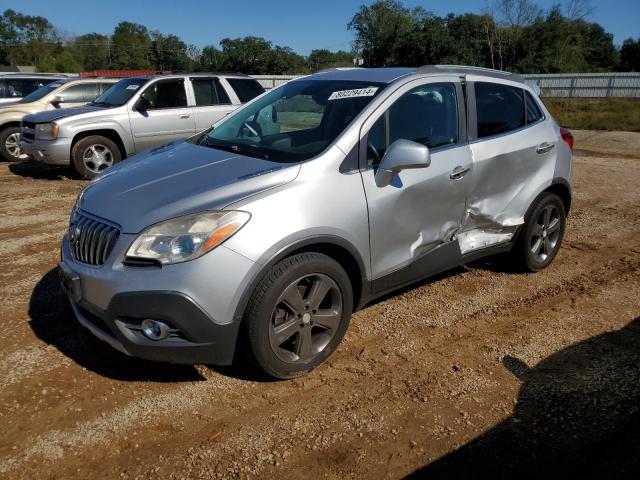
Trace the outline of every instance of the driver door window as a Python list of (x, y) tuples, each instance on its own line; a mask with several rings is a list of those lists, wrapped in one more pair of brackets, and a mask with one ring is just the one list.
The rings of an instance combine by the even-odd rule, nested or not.
[(179, 108), (183, 108), (187, 106), (186, 94), (183, 80), (171, 80), (153, 83), (141, 96), (144, 100), (148, 110)]
[[(432, 150), (445, 146), (457, 144), (459, 136), (456, 90), (454, 85), (450, 83), (434, 83), (417, 87), (409, 91), (399, 98), (372, 127), (367, 137), (367, 168), (375, 168), (381, 160), (388, 146), (399, 139), (405, 139), (424, 144)], [(384, 121), (388, 117), (389, 132), (387, 137)]]

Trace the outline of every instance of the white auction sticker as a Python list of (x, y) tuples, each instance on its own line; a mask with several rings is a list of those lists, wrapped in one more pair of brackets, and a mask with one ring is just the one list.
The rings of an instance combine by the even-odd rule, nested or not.
[(342, 99), (347, 98), (363, 97), (372, 96), (378, 91), (378, 87), (366, 87), (368, 88), (346, 90), (333, 92), (328, 98), (329, 101)]
[(139, 85), (135, 84), (131, 84), (126, 87), (127, 90), (137, 90), (139, 87)]

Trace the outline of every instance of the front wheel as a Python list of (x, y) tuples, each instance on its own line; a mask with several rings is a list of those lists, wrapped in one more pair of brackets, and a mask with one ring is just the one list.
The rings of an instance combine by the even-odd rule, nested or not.
[(245, 318), (250, 349), (259, 367), (270, 376), (282, 379), (293, 378), (314, 369), (329, 357), (339, 344), (348, 328), (353, 306), (353, 294), (349, 277), (341, 266), (333, 259), (323, 254), (310, 252), (298, 254), (280, 261), (263, 278), (250, 301)]
[(116, 144), (108, 138), (97, 135), (91, 135), (80, 140), (73, 146), (71, 154), (74, 168), (79, 175), (86, 179), (91, 179), (106, 169), (117, 163), (121, 160), (121, 154)]
[(546, 192), (536, 199), (529, 211), (523, 228), (512, 252), (520, 266), (527, 271), (536, 272), (546, 268), (553, 260), (559, 251), (566, 227), (566, 212), (562, 200), (555, 194)]
[(6, 128), (0, 131), (0, 157), (8, 161), (14, 162), (26, 159), (27, 155), (23, 154), (19, 145), (20, 131), (20, 127), (15, 126)]

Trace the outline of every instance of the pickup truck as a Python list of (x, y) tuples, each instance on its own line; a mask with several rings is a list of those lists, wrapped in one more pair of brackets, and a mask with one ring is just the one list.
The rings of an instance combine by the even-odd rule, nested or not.
[(82, 178), (90, 179), (128, 156), (192, 135), (209, 127), (246, 102), (263, 93), (264, 89), (254, 78), (241, 74), (210, 74), (159, 75), (123, 79), (86, 106), (58, 111), (48, 111), (26, 116), (22, 119), (20, 145), (23, 152), (39, 162), (55, 165), (71, 165)]

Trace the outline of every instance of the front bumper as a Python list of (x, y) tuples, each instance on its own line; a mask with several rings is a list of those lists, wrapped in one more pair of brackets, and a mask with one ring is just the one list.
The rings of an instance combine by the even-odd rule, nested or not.
[(71, 138), (59, 138), (56, 140), (38, 140), (28, 141), (21, 139), (19, 143), (20, 147), (24, 153), (28, 155), (35, 160), (44, 163), (54, 165), (69, 165), (71, 153)]
[[(62, 244), (62, 260), (59, 265), (61, 285), (69, 297), (74, 312), (79, 322), (96, 336), (123, 353), (144, 359), (186, 364), (205, 364), (228, 365), (233, 361), (240, 320), (237, 314), (240, 297), (256, 264), (222, 246), (195, 261), (163, 267), (122, 267), (114, 248), (111, 261), (100, 267), (91, 266), (77, 262), (71, 256), (67, 236)], [(174, 333), (164, 340), (151, 340), (141, 332), (140, 323), (147, 318), (161, 321), (169, 325)], [(208, 271), (207, 282), (200, 281)]]

